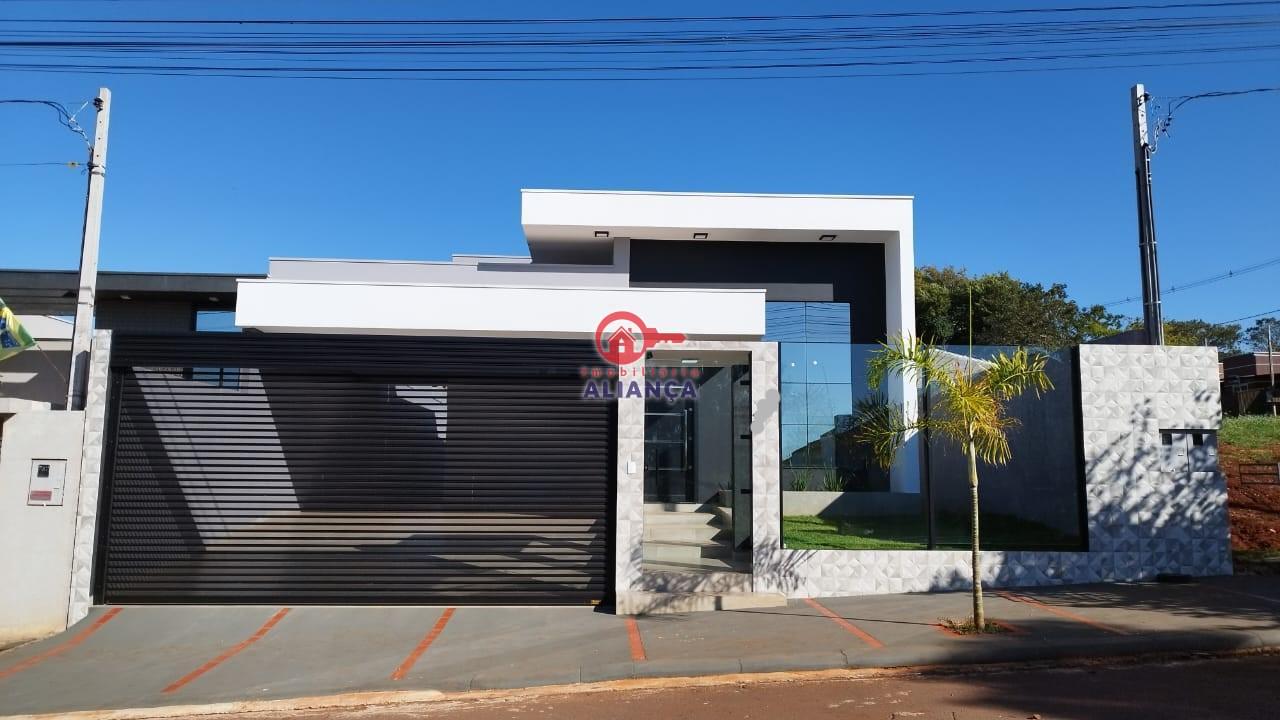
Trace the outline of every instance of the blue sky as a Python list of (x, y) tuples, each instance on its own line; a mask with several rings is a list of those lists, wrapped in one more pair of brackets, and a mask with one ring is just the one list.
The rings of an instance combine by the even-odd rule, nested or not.
[[(78, 106), (103, 84), (114, 94), (102, 241), (102, 267), (116, 270), (264, 272), (268, 256), (445, 259), (452, 252), (521, 253), (518, 189), (540, 187), (915, 195), (917, 262), (1010, 273), (1039, 283), (1064, 282), (1082, 303), (1110, 300), (1139, 293), (1128, 99), (1129, 85), (1142, 81), (1158, 96), (1280, 84), (1280, 58), (1267, 62), (996, 75), (736, 81), (458, 83), (153, 77), (0, 72), (0, 97), (47, 97)], [(1162, 140), (1154, 163), (1161, 265), (1166, 287), (1276, 257), (1280, 210), (1280, 93), (1191, 103), (1179, 113), (1172, 137)], [(0, 242), (6, 267), (73, 268), (77, 261), (85, 179), (78, 171), (54, 167), (0, 167)], [(43, 108), (0, 106), (0, 163), (82, 160), (83, 144)], [(1272, 269), (1167, 297), (1166, 317), (1219, 321), (1280, 307)], [(0, 17), (99, 17), (199, 13), (199, 3), (10, 2), (0, 3)], [(270, 15), (477, 15), (475, 3), (285, 3)], [(777, 12), (778, 5), (734, 3), (644, 3), (642, 15)], [(638, 14), (639, 7), (560, 3), (556, 14)], [(787, 12), (900, 7), (889, 3), (827, 4), (785, 5)], [(494, 3), (483, 5), (485, 15), (519, 17), (537, 13), (529, 3)], [(232, 17), (260, 13), (254, 3), (224, 2), (215, 11)], [(1135, 302), (1115, 308), (1136, 315)]]

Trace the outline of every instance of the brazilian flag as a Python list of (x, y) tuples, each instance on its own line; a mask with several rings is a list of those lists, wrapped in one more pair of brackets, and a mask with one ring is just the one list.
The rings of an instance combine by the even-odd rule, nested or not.
[(31, 347), (36, 343), (24, 328), (10, 309), (0, 299), (0, 361)]

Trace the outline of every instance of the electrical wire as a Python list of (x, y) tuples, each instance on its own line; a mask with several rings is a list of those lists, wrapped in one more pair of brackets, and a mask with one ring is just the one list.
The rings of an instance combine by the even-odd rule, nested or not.
[[(1227, 271), (1208, 277), (1172, 286), (1161, 295), (1169, 295), (1245, 275), (1262, 269), (1280, 264), (1280, 258), (1274, 258), (1262, 262)], [(1123, 304), (1140, 300), (1140, 296), (1131, 296), (1102, 303), (1101, 304), (1106, 307)]]
[[(1260, 53), (1280, 49), (1280, 14), (1220, 14), (1223, 8), (1256, 10), (1280, 5), (1280, 0), (1227, 3), (1161, 3), (1021, 9), (817, 14), (594, 18), (381, 19), (343, 18), (12, 19), (0, 24), (0, 53), (11, 58), (0, 71), (239, 77), (448, 80), (462, 75), (476, 80), (767, 79), (958, 74), (923, 72), (869, 72), (865, 69), (943, 65), (981, 67), (1009, 64), (1018, 72), (1157, 65), (1153, 58), (1181, 56), (1227, 55), (1238, 61), (1271, 61)], [(963, 22), (921, 22), (912, 18), (968, 18)], [(1217, 14), (1188, 15), (1185, 11), (1211, 9)], [(1104, 17), (1056, 17), (1087, 12)], [(877, 19), (873, 25), (851, 21)], [(963, 52), (935, 52), (950, 47)]]
[(87, 106), (87, 102), (74, 114), (62, 103), (56, 101), (41, 99), (0, 99), (0, 104), (18, 104), (41, 105), (52, 108), (57, 114), (60, 124), (67, 128), (81, 137), (87, 148), (91, 146), (88, 135), (76, 120), (76, 115)]
[(1155, 141), (1162, 137), (1169, 137), (1169, 129), (1173, 121), (1175, 112), (1185, 105), (1193, 101), (1204, 99), (1242, 96), (1263, 93), (1280, 92), (1280, 86), (1274, 87), (1263, 87), (1240, 90), (1212, 91), (1190, 95), (1162, 99), (1170, 104), (1155, 125), (1152, 145), (1154, 153)]
[(1214, 326), (1232, 324), (1237, 322), (1259, 318), (1277, 313), (1280, 313), (1280, 308), (1270, 310), (1246, 316), (1224, 321), (1213, 323)]
[(440, 19), (403, 18), (393, 19), (266, 19), (262, 18), (212, 19), (173, 18), (169, 19), (127, 19), (109, 18), (87, 19), (46, 18), (22, 18), (0, 19), (0, 22), (24, 22), (46, 24), (120, 24), (125, 23), (193, 25), (479, 25), (594, 24), (622, 23), (758, 22), (790, 21), (795, 20), (899, 19), (923, 17), (999, 16), (1152, 10), (1214, 9), (1279, 5), (1280, 0), (1242, 0), (1231, 2), (1197, 2), (1053, 7), (1047, 8), (1015, 8), (885, 12), (770, 15), (596, 17), (592, 18), (496, 18)]
[(24, 167), (47, 166), (61, 166), (71, 168), (76, 168), (82, 165), (80, 162), (74, 161), (61, 162), (53, 161), (48, 162), (6, 162), (0, 163), (0, 167)]

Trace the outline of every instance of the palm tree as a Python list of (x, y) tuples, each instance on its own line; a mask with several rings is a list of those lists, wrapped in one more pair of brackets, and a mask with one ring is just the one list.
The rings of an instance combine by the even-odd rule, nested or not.
[(1038, 394), (1053, 387), (1045, 371), (1047, 356), (1019, 349), (1011, 355), (1001, 353), (990, 361), (980, 361), (981, 368), (975, 369), (971, 347), (967, 362), (947, 364), (938, 348), (909, 334), (884, 343), (868, 363), (868, 385), (878, 391), (891, 375), (918, 382), (925, 393), (933, 392), (936, 397), (928, 414), (918, 418), (909, 418), (902, 407), (878, 398), (860, 403), (856, 439), (869, 445), (878, 464), (889, 467), (911, 431), (923, 431), (959, 444), (967, 460), (970, 490), (973, 609), (973, 625), (978, 633), (986, 630), (981, 581), (978, 462), (1001, 466), (1012, 458), (1006, 432), (1019, 422), (1007, 414), (1007, 401), (1031, 389)]

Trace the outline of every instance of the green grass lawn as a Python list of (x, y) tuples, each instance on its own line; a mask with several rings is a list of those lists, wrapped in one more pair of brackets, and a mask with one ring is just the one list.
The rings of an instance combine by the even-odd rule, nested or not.
[[(917, 542), (894, 539), (889, 535), (904, 536), (895, 532), (897, 524), (890, 526), (886, 523), (865, 523), (867, 532), (857, 534), (841, 534), (838, 521), (821, 519), (815, 516), (791, 516), (783, 518), (783, 544), (785, 548), (815, 549), (871, 550), (880, 549), (917, 550), (928, 548), (923, 535), (918, 528), (914, 533), (922, 540)], [(851, 530), (846, 524), (846, 531)]]
[(1263, 449), (1280, 443), (1280, 417), (1265, 415), (1263, 416), (1246, 416), (1225, 418), (1223, 422), (1223, 427), (1219, 436), (1220, 443), (1248, 450)]
[[(795, 549), (887, 550), (926, 550), (928, 533), (924, 516), (889, 516), (830, 519), (813, 516), (787, 516), (782, 519), (784, 547)], [(1021, 549), (1078, 550), (1080, 542), (1051, 527), (1005, 515), (983, 513), (981, 544), (988, 549)], [(966, 516), (950, 513), (940, 513), (935, 520), (936, 549), (967, 549), (969, 545), (969, 522)]]

